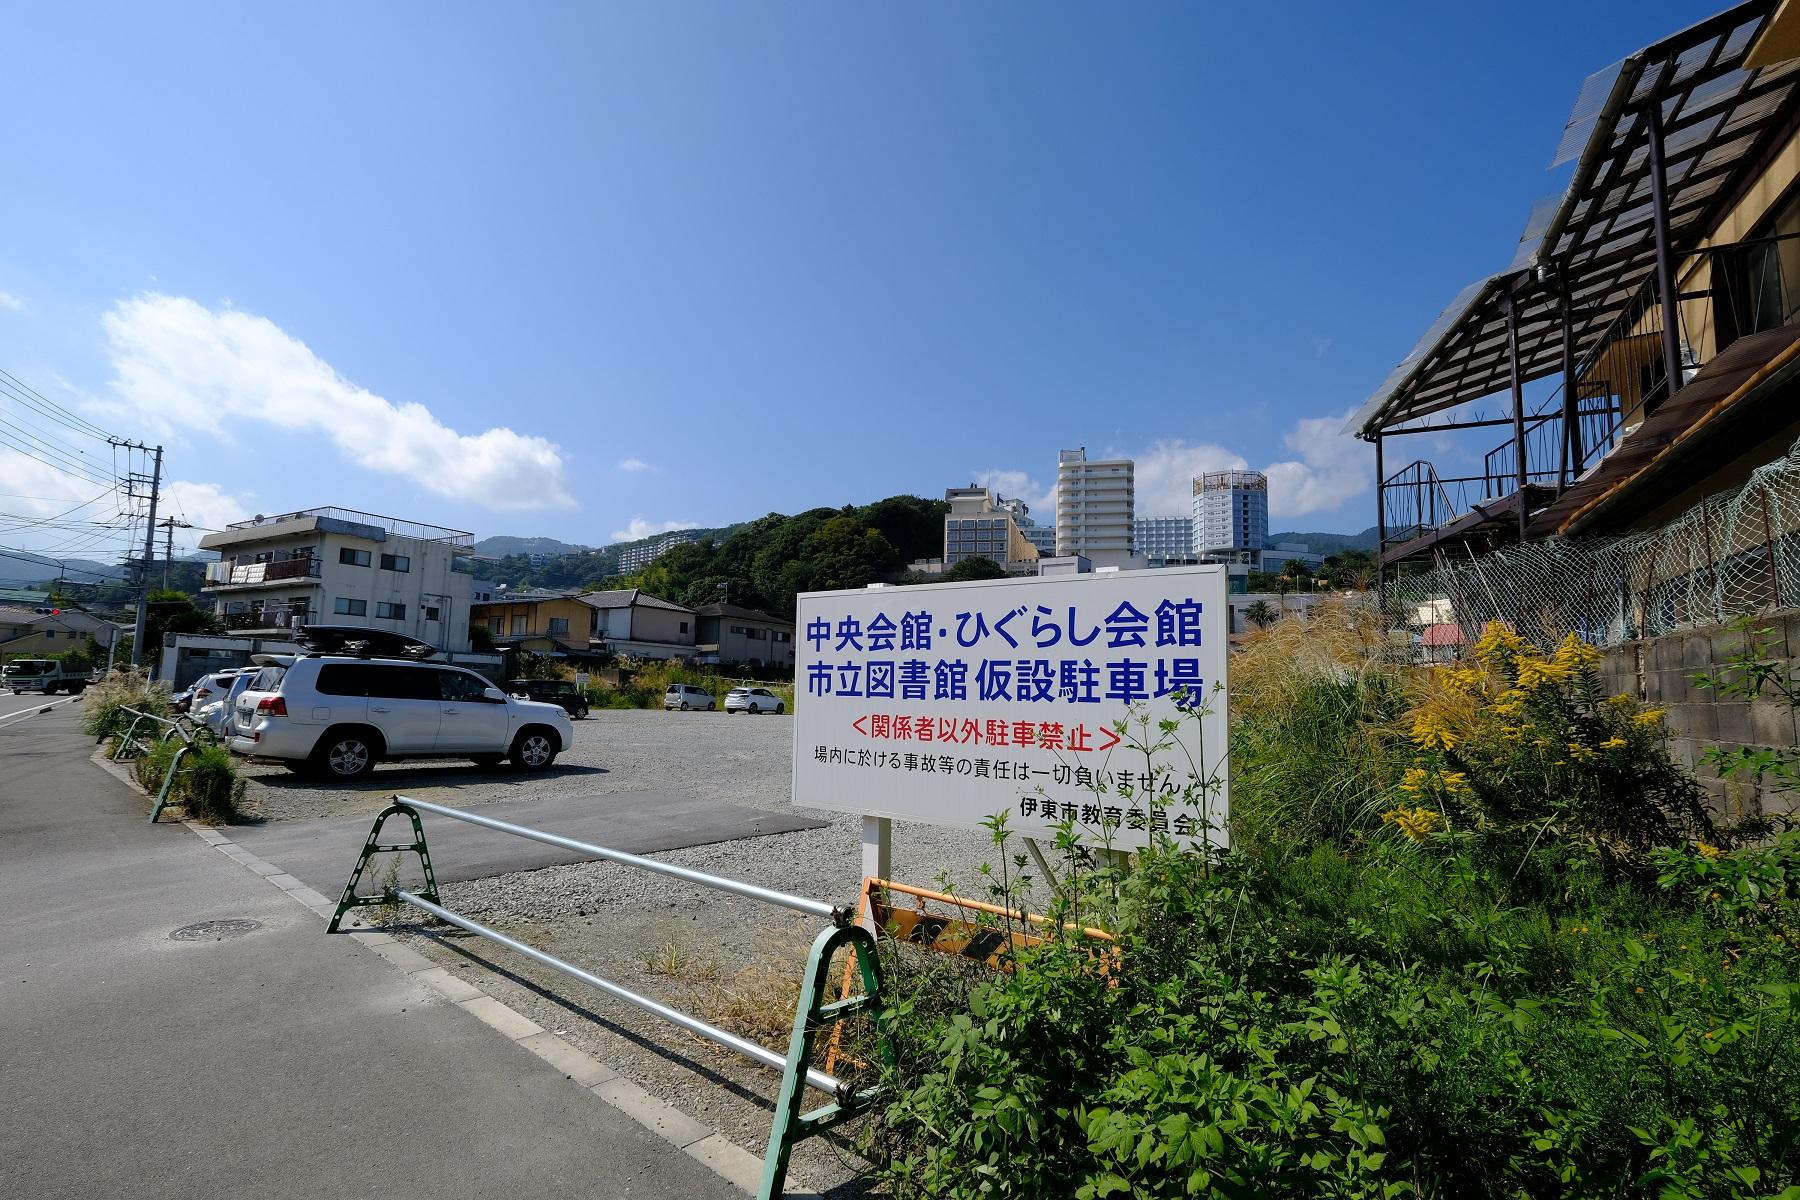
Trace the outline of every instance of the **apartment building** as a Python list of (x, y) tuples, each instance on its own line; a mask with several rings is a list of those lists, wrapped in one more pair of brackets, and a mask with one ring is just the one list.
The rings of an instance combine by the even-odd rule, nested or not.
[(695, 531), (685, 530), (672, 532), (657, 539), (620, 550), (618, 572), (622, 575), (631, 575), (643, 570), (664, 554), (678, 546), (699, 541), (699, 536)]
[(517, 592), (496, 594), (492, 600), (474, 603), (471, 607), (471, 624), (486, 628), (496, 646), (552, 655), (586, 654), (592, 651), (595, 610), (574, 594), (545, 590), (525, 590)]
[(697, 609), (697, 655), (701, 663), (745, 663), (755, 667), (772, 666), (792, 668), (795, 660), (795, 622), (760, 611), (724, 603), (714, 603)]
[(1193, 543), (1194, 523), (1189, 517), (1148, 517), (1136, 519), (1134, 523), (1135, 553), (1153, 562), (1163, 562), (1193, 558)]
[(1195, 553), (1217, 561), (1245, 561), (1255, 565), (1256, 554), (1266, 547), (1268, 539), (1268, 479), (1262, 472), (1232, 471), (1203, 473), (1192, 480), (1192, 526)]
[(281, 634), (306, 624), (351, 624), (406, 634), (447, 651), (467, 651), (470, 602), (470, 579), (454, 569), (458, 559), (470, 553), (474, 538), (468, 532), (336, 507), (322, 507), (241, 521), (202, 538), (199, 547), (220, 553), (221, 560), (207, 566), (204, 589), (228, 628), (250, 634)]
[(1029, 519), (1027, 506), (1021, 500), (1000, 498), (987, 487), (972, 486), (946, 489), (945, 498), (950, 510), (945, 518), (943, 564), (946, 569), (968, 557), (985, 557), (1010, 570), (1034, 571), (1039, 554), (1037, 548), (1024, 534), (1018, 522)]
[(1127, 566), (1135, 559), (1135, 511), (1134, 463), (1128, 459), (1088, 460), (1085, 448), (1059, 451), (1056, 491), (1056, 556), (1083, 556), (1098, 566)]

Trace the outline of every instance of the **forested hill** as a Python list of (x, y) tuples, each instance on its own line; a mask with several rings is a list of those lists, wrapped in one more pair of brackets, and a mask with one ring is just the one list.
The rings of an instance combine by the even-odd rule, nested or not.
[(623, 578), (616, 574), (617, 546), (597, 552), (553, 558), (534, 567), (521, 555), (472, 565), (483, 578), (512, 585), (557, 588), (638, 586), (659, 597), (696, 607), (721, 601), (791, 617), (799, 591), (851, 588), (900, 577), (911, 560), (941, 556), (946, 503), (903, 494), (860, 506), (812, 509), (792, 516), (776, 513), (721, 530), (699, 531), (699, 541), (674, 547), (637, 575)]

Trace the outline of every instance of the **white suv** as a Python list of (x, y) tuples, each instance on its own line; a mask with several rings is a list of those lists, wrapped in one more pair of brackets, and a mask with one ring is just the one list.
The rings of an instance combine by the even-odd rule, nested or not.
[(567, 713), (557, 705), (511, 698), (480, 675), (459, 667), (403, 659), (318, 655), (290, 659), (259, 655), (252, 658), (262, 669), (249, 687), (237, 697), (232, 715), (230, 748), (241, 755), (280, 760), (294, 770), (310, 769), (337, 781), (362, 777), (380, 760), (425, 757), (467, 758), (488, 767), (508, 758), (521, 770), (541, 771), (572, 745), (573, 734)]

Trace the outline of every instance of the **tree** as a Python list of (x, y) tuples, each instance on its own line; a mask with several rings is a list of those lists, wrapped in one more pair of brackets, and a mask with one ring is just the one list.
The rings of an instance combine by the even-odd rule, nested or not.
[(1343, 590), (1366, 590), (1372, 585), (1376, 572), (1375, 554), (1371, 551), (1356, 549), (1345, 549), (1325, 558), (1321, 572), (1331, 588)]
[(1007, 573), (1001, 565), (990, 558), (977, 555), (963, 558), (943, 573), (939, 579), (944, 582), (956, 582), (1007, 578)]
[(1244, 610), (1245, 619), (1260, 629), (1265, 629), (1276, 622), (1279, 618), (1279, 614), (1265, 600), (1258, 600)]
[(224, 625), (213, 612), (198, 607), (190, 595), (182, 591), (157, 589), (149, 593), (146, 625), (145, 650), (146, 657), (160, 653), (165, 635), (173, 633), (217, 633), (223, 631)]

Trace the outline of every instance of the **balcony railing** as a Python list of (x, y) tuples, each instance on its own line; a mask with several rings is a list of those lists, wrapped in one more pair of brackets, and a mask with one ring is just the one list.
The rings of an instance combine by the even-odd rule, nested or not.
[(321, 574), (321, 562), (316, 556), (297, 556), (258, 563), (236, 564), (226, 561), (208, 564), (205, 574), (205, 582), (208, 587), (250, 586), (299, 579), (318, 579)]
[[(1565, 426), (1561, 387), (1525, 419), (1526, 483), (1559, 491), (1604, 460), (1639, 423), (1668, 400), (1670, 390), (1663, 334), (1666, 311), (1655, 275), (1649, 277), (1608, 329), (1575, 367), (1578, 397), (1573, 428)], [(1704, 250), (1684, 260), (1677, 284), (1679, 364), (1683, 382), (1740, 338), (1782, 327), (1800, 319), (1800, 234), (1745, 240)], [(1412, 463), (1380, 482), (1385, 549), (1433, 533), (1482, 505), (1512, 496), (1519, 488), (1517, 439), (1509, 437), (1484, 455), (1480, 475), (1444, 477), (1427, 461)]]
[(296, 628), (307, 623), (311, 616), (310, 606), (287, 604), (259, 604), (251, 602), (235, 602), (224, 605), (219, 614), (228, 629), (271, 629), (284, 630)]

